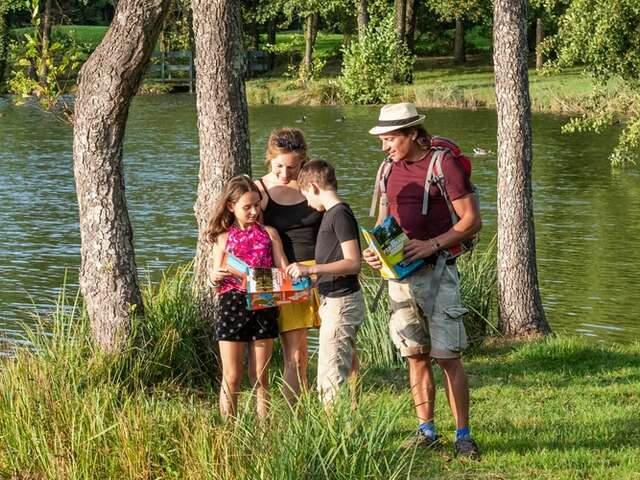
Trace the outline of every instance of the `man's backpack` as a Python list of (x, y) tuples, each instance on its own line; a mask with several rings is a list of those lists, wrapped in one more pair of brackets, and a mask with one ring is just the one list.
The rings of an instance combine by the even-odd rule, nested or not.
[[(452, 225), (456, 224), (459, 220), (445, 187), (445, 179), (442, 167), (442, 160), (448, 152), (470, 178), (472, 170), (471, 160), (463, 154), (460, 148), (448, 138), (436, 136), (431, 136), (431, 149), (434, 150), (428, 168), (424, 188), (422, 215), (426, 215), (428, 210), (430, 186), (434, 184), (438, 187), (447, 205), (451, 217)], [(370, 210), (370, 216), (375, 216), (379, 198), (381, 206), (388, 206), (386, 186), (389, 175), (394, 163), (388, 158), (379, 166)], [(460, 244), (448, 248), (445, 253), (447, 258), (454, 258), (472, 249), (477, 241), (476, 235)], [(477, 189), (472, 185), (474, 195), (477, 201)]]

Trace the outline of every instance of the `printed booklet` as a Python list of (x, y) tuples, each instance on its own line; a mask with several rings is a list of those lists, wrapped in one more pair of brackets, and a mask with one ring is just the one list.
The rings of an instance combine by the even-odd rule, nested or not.
[(311, 286), (311, 280), (308, 276), (295, 279), (287, 274), (283, 268), (250, 268), (245, 262), (230, 254), (225, 254), (225, 262), (227, 270), (240, 280), (242, 289), (247, 291), (247, 309), (254, 310), (269, 308), (288, 303), (305, 301), (309, 299)]
[(389, 216), (384, 219), (382, 223), (370, 230), (361, 227), (362, 232), (371, 249), (377, 253), (383, 265), (380, 270), (381, 276), (385, 279), (391, 279), (400, 280), (406, 277), (419, 268), (425, 263), (421, 258), (408, 263), (403, 260), (403, 246), (409, 239), (402, 230), (393, 216)]

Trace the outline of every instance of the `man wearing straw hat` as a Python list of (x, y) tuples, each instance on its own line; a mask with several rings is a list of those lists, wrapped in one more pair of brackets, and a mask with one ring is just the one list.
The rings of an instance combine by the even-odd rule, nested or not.
[[(419, 424), (414, 441), (430, 446), (438, 442), (434, 419), (435, 387), (431, 363), (433, 358), (442, 370), (446, 393), (456, 422), (454, 454), (479, 458), (479, 450), (470, 433), (469, 420), (469, 390), (467, 377), (459, 355), (466, 345), (466, 336), (462, 319), (467, 310), (461, 305), (458, 274), (451, 252), (481, 229), (480, 214), (468, 174), (448, 148), (435, 148), (436, 140), (422, 126), (425, 115), (419, 115), (413, 103), (399, 103), (382, 107), (377, 125), (368, 132), (377, 135), (388, 158), (378, 171), (372, 205), (372, 216), (378, 208), (377, 225), (391, 214), (410, 239), (404, 246), (404, 260), (424, 259), (425, 266), (401, 281), (389, 281), (389, 298), (391, 310), (390, 333), (395, 345), (408, 362), (410, 384)], [(365, 250), (363, 259), (374, 268), (381, 268), (380, 260), (372, 250)]]

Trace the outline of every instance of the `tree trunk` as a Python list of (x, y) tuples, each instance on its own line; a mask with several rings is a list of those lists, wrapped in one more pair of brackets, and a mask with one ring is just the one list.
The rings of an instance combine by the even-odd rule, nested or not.
[(498, 251), (499, 327), (503, 333), (512, 336), (525, 336), (532, 333), (550, 333), (550, 328), (546, 320), (538, 286), (531, 177), (532, 147), (530, 117), (530, 100), (528, 88), (527, 39), (526, 29), (527, 11), (527, 0), (496, 0), (494, 14), (494, 65), (496, 81), (496, 99), (498, 119), (498, 184), (497, 188), (498, 232)]
[(312, 70), (313, 53), (316, 41), (319, 17), (318, 13), (312, 13), (307, 16), (305, 23), (305, 52), (302, 65), (303, 71), (301, 77), (303, 81), (307, 80)]
[(7, 66), (7, 61), (9, 38), (8, 13), (0, 8), (0, 94), (4, 93), (6, 89), (5, 81), (5, 77)]
[[(276, 18), (269, 20), (268, 24), (267, 37), (267, 42), (269, 45), (276, 46), (276, 37), (277, 29)], [(269, 69), (272, 70), (275, 64), (275, 52), (271, 51), (269, 55)]]
[(408, 49), (413, 53), (415, 48), (415, 33), (417, 14), (418, 2), (415, 0), (406, 0), (405, 29), (405, 43)]
[(367, 7), (367, 0), (356, 0), (357, 4), (357, 22), (358, 36), (360, 41), (362, 41), (369, 21), (369, 17)]
[(406, 23), (406, 4), (407, 0), (395, 0), (394, 3), (395, 13), (396, 31), (397, 37), (399, 41), (403, 42), (405, 41)]
[(454, 50), (454, 60), (456, 64), (461, 64), (466, 62), (466, 58), (464, 42), (464, 26), (463, 19), (457, 16), (455, 20), (456, 27), (455, 31)]
[(127, 210), (122, 162), (125, 127), (131, 101), (137, 90), (170, 4), (170, 0), (120, 0), (116, 9), (115, 18), (104, 39), (80, 70), (75, 109), (73, 153), (80, 222), (81, 248), (80, 285), (89, 316), (94, 340), (106, 352), (117, 352), (125, 345), (129, 335), (132, 317), (143, 315), (143, 306), (139, 289), (133, 242), (133, 234)]
[[(52, 17), (51, 13), (52, 7), (52, 0), (46, 0), (40, 4), (40, 27), (39, 31), (40, 47), (40, 55), (41, 59), (47, 59), (49, 55), (49, 49), (52, 25)], [(37, 73), (38, 78), (37, 79), (39, 84), (43, 86), (47, 85), (48, 68), (47, 63), (43, 61), (39, 70)]]
[(544, 27), (542, 18), (538, 17), (536, 21), (536, 69), (540, 69), (543, 67), (544, 61), (543, 55), (540, 49), (540, 46), (544, 38)]
[(238, 174), (251, 172), (251, 164), (247, 106), (244, 81), (245, 63), (242, 40), (240, 3), (233, 0), (192, 0), (192, 5), (196, 47), (196, 82), (200, 161), (198, 193), (194, 209), (198, 227), (198, 237), (195, 264), (195, 275), (196, 285), (200, 292), (204, 319), (210, 319), (212, 302), (207, 285), (207, 275), (210, 270), (211, 246), (205, 238), (205, 232), (214, 206), (228, 179)]
[(259, 50), (260, 44), (260, 40), (259, 35), (260, 35), (258, 22), (254, 20), (252, 23), (251, 28), (251, 48), (256, 51)]

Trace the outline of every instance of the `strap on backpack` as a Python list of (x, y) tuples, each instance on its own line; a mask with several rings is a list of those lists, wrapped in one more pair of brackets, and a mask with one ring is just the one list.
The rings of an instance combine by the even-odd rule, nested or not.
[(388, 206), (388, 201), (386, 191), (386, 182), (392, 166), (392, 162), (388, 156), (381, 164), (378, 170), (376, 177), (370, 210), (369, 214), (370, 218), (375, 216), (379, 197), (382, 206)]
[(435, 301), (441, 281), (440, 281), (446, 265), (447, 255), (445, 254), (438, 254), (432, 277), (429, 291), (430, 293), (425, 299), (425, 309), (424, 313), (427, 319), (431, 320), (435, 307)]
[(422, 215), (427, 215), (429, 200), (429, 191), (431, 185), (436, 184), (442, 195), (448, 208), (453, 226), (460, 220), (453, 206), (444, 184), (445, 179), (442, 164), (442, 160), (448, 151), (439, 147), (434, 153), (430, 162), (425, 180), (423, 198)]

